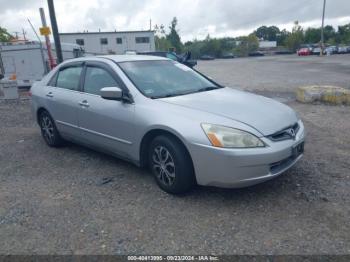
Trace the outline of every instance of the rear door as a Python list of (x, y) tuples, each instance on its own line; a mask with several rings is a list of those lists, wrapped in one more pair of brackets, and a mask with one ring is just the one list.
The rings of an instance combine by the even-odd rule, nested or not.
[(56, 124), (59, 131), (62, 135), (74, 138), (78, 138), (80, 133), (78, 126), (78, 113), (81, 78), (83, 67), (83, 63), (75, 63), (60, 68), (60, 69), (49, 83), (49, 86), (46, 91), (46, 95), (48, 102), (48, 109)]
[(118, 155), (128, 157), (130, 152), (134, 134), (134, 104), (121, 101), (103, 99), (100, 95), (100, 89), (104, 87), (118, 87), (126, 91), (123, 83), (114, 71), (106, 64), (102, 62), (87, 62), (84, 71), (83, 91), (80, 97), (80, 106), (78, 112), (79, 124), (83, 139), (90, 144), (102, 148)]

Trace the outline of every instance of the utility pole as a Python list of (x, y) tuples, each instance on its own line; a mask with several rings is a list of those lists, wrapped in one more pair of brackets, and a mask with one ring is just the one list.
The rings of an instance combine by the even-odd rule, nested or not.
[[(50, 70), (54, 68), (56, 65), (56, 64), (53, 57), (51, 48), (51, 44), (50, 39), (48, 34), (46, 34), (45, 37), (46, 45), (49, 61)], [(43, 8), (39, 8), (39, 10), (41, 18), (43, 28), (47, 28), (46, 18), (45, 15), (44, 10)]]
[(15, 36), (15, 39), (18, 40), (18, 36), (19, 32), (15, 31), (17, 32), (14, 32)]
[(2, 59), (1, 55), (1, 51), (0, 54), (0, 81), (2, 77), (4, 77), (5, 72)]
[(57, 58), (58, 63), (59, 63), (63, 62), (63, 58), (62, 53), (60, 38), (58, 33), (58, 29), (56, 17), (53, 0), (47, 0), (48, 4), (49, 11), (51, 23), (52, 31), (54, 39)]
[(24, 41), (28, 40), (26, 38), (26, 33), (24, 29), (22, 27), (22, 32)]
[(321, 49), (320, 56), (323, 56), (324, 46), (324, 20), (325, 14), (326, 0), (324, 0), (323, 7), (322, 19), (321, 34)]

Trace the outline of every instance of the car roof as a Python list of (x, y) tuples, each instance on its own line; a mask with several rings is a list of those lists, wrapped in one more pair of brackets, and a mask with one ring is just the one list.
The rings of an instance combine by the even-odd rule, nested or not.
[(162, 57), (157, 56), (141, 55), (104, 55), (102, 56), (90, 56), (72, 59), (66, 60), (68, 62), (91, 61), (100, 61), (104, 59), (108, 59), (118, 63), (119, 62), (141, 61), (145, 61), (164, 60), (170, 60), (170, 59)]

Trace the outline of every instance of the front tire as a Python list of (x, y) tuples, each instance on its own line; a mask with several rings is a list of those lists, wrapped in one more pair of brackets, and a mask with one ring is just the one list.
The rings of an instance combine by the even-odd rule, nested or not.
[(159, 187), (167, 193), (178, 194), (189, 192), (193, 187), (195, 183), (195, 178), (191, 159), (185, 147), (180, 143), (174, 139), (167, 136), (158, 136), (151, 142), (148, 157), (148, 163), (151, 170)]
[(63, 145), (63, 140), (60, 135), (57, 129), (53, 119), (47, 111), (42, 111), (39, 116), (39, 123), (41, 130), (42, 137), (43, 137), (48, 146), (53, 147), (59, 147)]

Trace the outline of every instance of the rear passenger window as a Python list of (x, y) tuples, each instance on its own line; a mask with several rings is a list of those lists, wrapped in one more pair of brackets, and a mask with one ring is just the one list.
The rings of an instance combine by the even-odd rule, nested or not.
[(74, 67), (69, 67), (59, 71), (56, 83), (57, 88), (58, 87), (63, 88), (71, 90), (78, 90), (81, 72), (82, 71), (82, 67), (78, 66)]
[(110, 73), (109, 73), (105, 70), (101, 68), (95, 67), (87, 67), (86, 72), (84, 84), (84, 92), (92, 94), (100, 95), (100, 89), (104, 87), (117, 87), (118, 85), (117, 83), (111, 75)]

